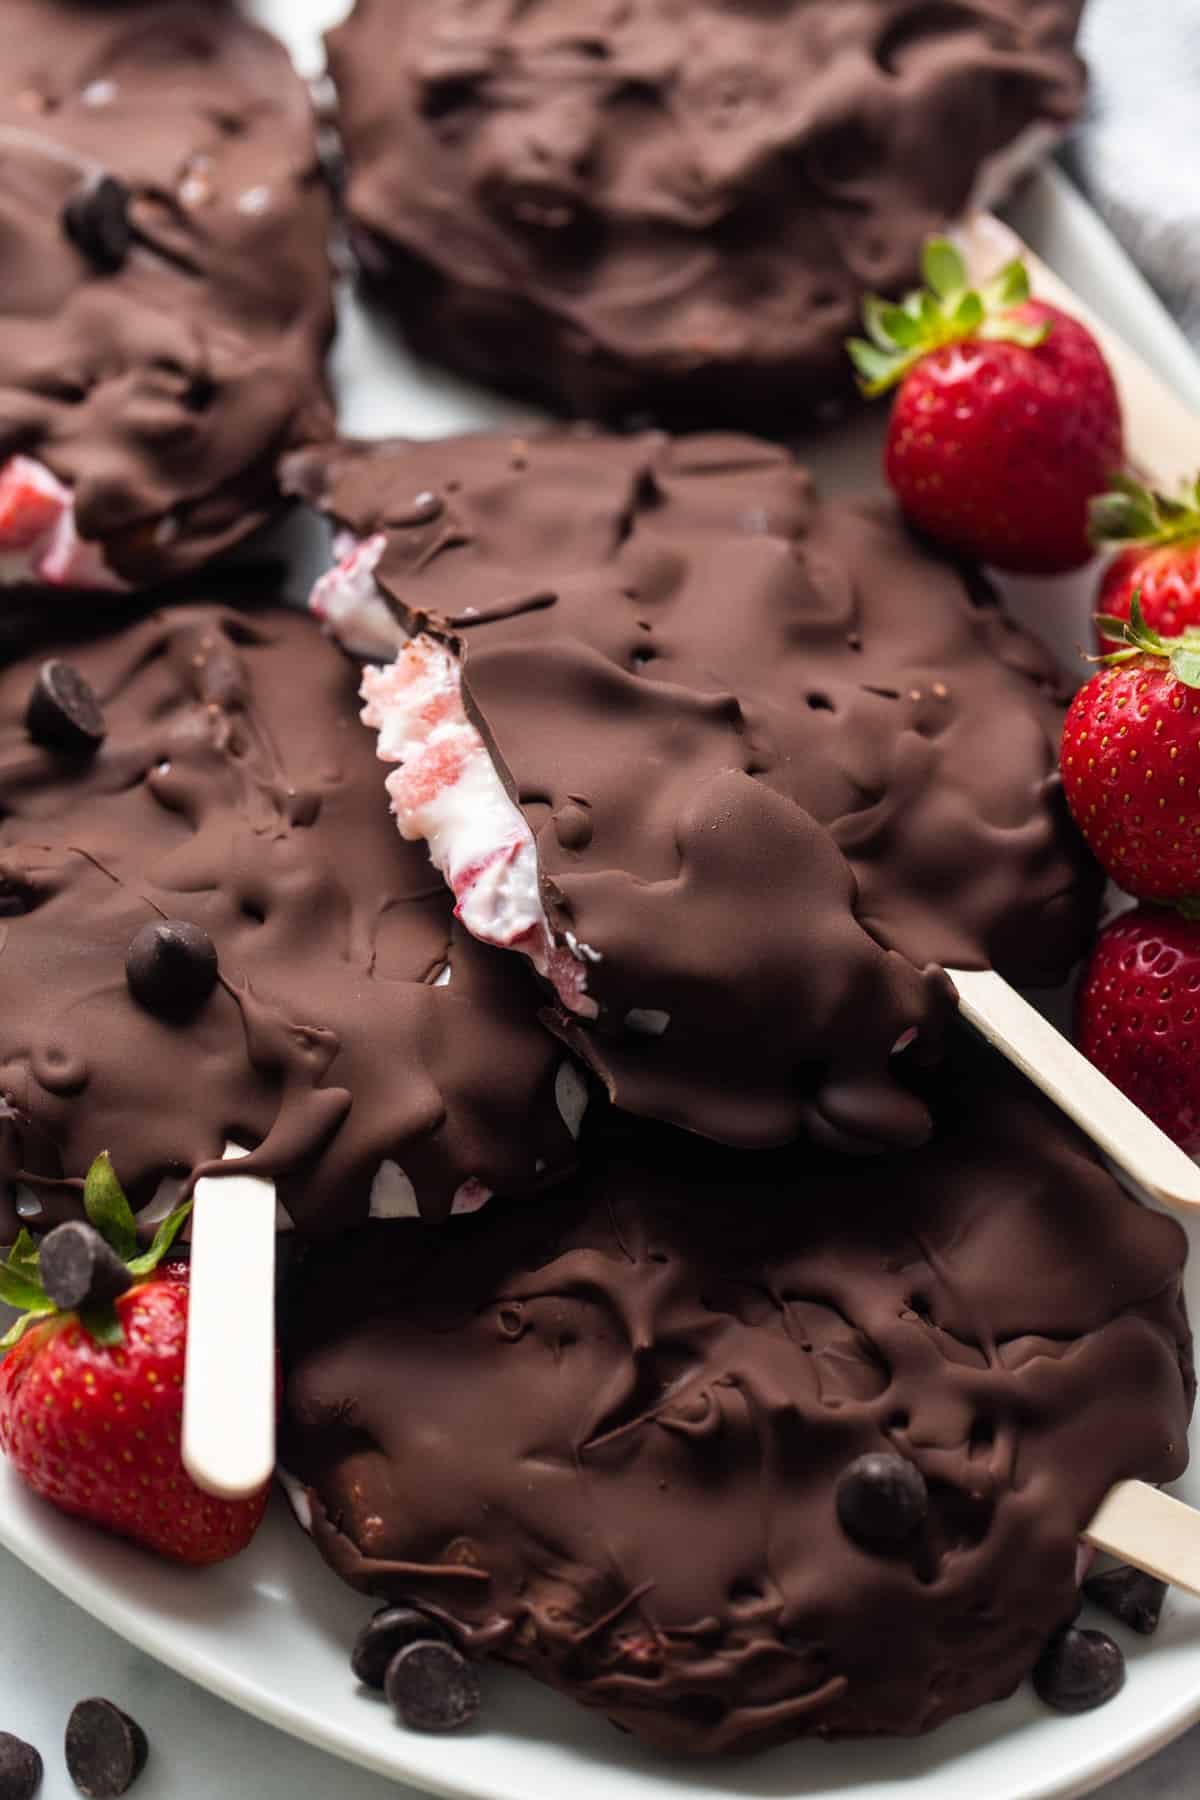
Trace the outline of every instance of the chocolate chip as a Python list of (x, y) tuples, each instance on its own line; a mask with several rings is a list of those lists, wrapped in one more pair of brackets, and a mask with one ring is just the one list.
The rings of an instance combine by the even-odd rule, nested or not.
[(84, 1221), (67, 1221), (48, 1233), (41, 1246), (39, 1267), (43, 1286), (50, 1299), (63, 1311), (78, 1311), (81, 1307), (107, 1305), (131, 1286), (131, 1277), (125, 1264), (94, 1227)]
[(142, 927), (127, 949), (125, 964), (127, 981), (132, 994), (148, 1011), (169, 1018), (180, 1018), (195, 1012), (211, 993), (217, 981), (218, 961), (216, 949), (207, 933), (195, 924), (179, 920), (155, 920)]
[(113, 273), (122, 267), (129, 252), (132, 236), (128, 213), (130, 194), (125, 185), (111, 175), (99, 174), (90, 177), (71, 193), (64, 204), (62, 218), (65, 231), (81, 252), (99, 269)]
[(843, 1471), (837, 1483), (836, 1504), (839, 1521), (847, 1535), (863, 1545), (898, 1543), (911, 1534), (925, 1517), (929, 1501), (924, 1477), (911, 1461), (893, 1453), (870, 1453), (858, 1458)]
[(1038, 1697), (1048, 1706), (1063, 1713), (1074, 1714), (1090, 1710), (1113, 1698), (1125, 1683), (1125, 1662), (1121, 1650), (1107, 1634), (1071, 1625), (1059, 1632), (1051, 1641), (1033, 1669), (1033, 1684)]
[(65, 1749), (68, 1771), (78, 1791), (90, 1800), (115, 1800), (128, 1791), (145, 1767), (149, 1749), (146, 1735), (138, 1724), (109, 1701), (100, 1697), (80, 1701), (73, 1710), (66, 1729)]
[(1153, 1635), (1159, 1623), (1168, 1584), (1142, 1571), (1122, 1565), (1112, 1570), (1091, 1576), (1084, 1582), (1084, 1592), (1088, 1599), (1111, 1614), (1128, 1627), (1143, 1635)]
[(0, 1732), (0, 1800), (31, 1800), (41, 1784), (43, 1772), (42, 1758), (36, 1748), (8, 1732)]
[(365, 1624), (356, 1641), (351, 1658), (352, 1671), (361, 1683), (377, 1690), (383, 1690), (388, 1667), (399, 1650), (418, 1640), (429, 1641), (438, 1629), (427, 1616), (411, 1608), (396, 1606), (382, 1608)]
[(30, 736), (44, 748), (73, 753), (94, 752), (106, 734), (104, 716), (94, 691), (82, 675), (71, 665), (59, 659), (50, 659), (43, 663), (27, 704), (25, 722)]
[(403, 1724), (411, 1729), (432, 1732), (450, 1731), (470, 1723), (478, 1713), (481, 1697), (477, 1673), (463, 1655), (450, 1644), (434, 1638), (414, 1641), (397, 1652), (387, 1668), (384, 1693)]
[(582, 850), (590, 844), (594, 832), (590, 812), (586, 807), (568, 801), (554, 815), (553, 820), (556, 836), (561, 847), (568, 850)]

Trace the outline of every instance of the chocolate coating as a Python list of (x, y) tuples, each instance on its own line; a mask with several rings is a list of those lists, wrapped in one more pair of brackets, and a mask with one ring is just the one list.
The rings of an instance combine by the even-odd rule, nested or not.
[(362, 0), (328, 39), (348, 168), (347, 200), (366, 273), (419, 349), (479, 377), (591, 418), (647, 408), (668, 421), (787, 429), (851, 385), (842, 341), (856, 325), (863, 291), (912, 286), (924, 237), (964, 211), (985, 165), (1035, 123), (1061, 130), (1079, 108), (1084, 73), (1071, 48), (1081, 0), (772, 0), (500, 0), (484, 9), (468, 0)]
[[(554, 1102), (555, 1075), (565, 1053), (536, 1022), (536, 989), (513, 959), (485, 950), (462, 933), (420, 847), (401, 842), (388, 816), (369, 737), (357, 724), (357, 672), (302, 614), (271, 606), (240, 612), (216, 604), (165, 609), (109, 637), (77, 637), (63, 652), (102, 696), (109, 733), (95, 757), (72, 763), (30, 744), (21, 714), (40, 657), (17, 659), (0, 673), (0, 942), (0, 1178), (32, 1173), (47, 1225), (78, 1210), (77, 1179), (106, 1147), (136, 1207), (147, 1203), (163, 1176), (192, 1173), (235, 1141), (257, 1148), (245, 1166), (277, 1177), (281, 1199), (300, 1228), (328, 1232), (364, 1218), (379, 1164), (393, 1160), (431, 1215), (445, 1214), (464, 1181), (516, 1192), (550, 1179), (573, 1159), (573, 1144)], [(126, 981), (126, 951), (139, 931), (182, 916), (216, 946), (221, 978), (185, 1017), (140, 1003)], [(0, 1205), (0, 1241), (11, 1241), (17, 1225), (9, 1192)], [(449, 961), (450, 985), (432, 985)]]
[[(790, 454), (755, 440), (724, 436), (615, 438), (579, 432), (333, 449), (296, 457), (284, 477), (357, 534), (387, 533), (376, 580), (405, 625), (451, 638), (464, 658), (464, 695), (536, 837), (545, 907), (560, 943), (568, 931), (603, 956), (586, 974), (602, 1013), (596, 1026), (562, 1014), (553, 1024), (602, 1077), (619, 1106), (739, 1144), (777, 1143), (803, 1129), (840, 1144), (914, 1141), (921, 1133), (894, 1079), (891, 1049), (913, 1027), (932, 1053), (947, 1006), (934, 965), (995, 968), (1018, 984), (1057, 983), (1086, 948), (1095, 925), (1101, 878), (1063, 806), (1056, 764), (1066, 688), (1046, 649), (1010, 622), (983, 578), (931, 556), (906, 532), (890, 502), (820, 500)], [(436, 521), (412, 526), (395, 515), (421, 489), (443, 500)], [(665, 1033), (652, 1039), (625, 1028), (628, 1012), (649, 1007), (670, 1015)]]
[(79, 532), (102, 543), (109, 566), (136, 585), (183, 572), (218, 553), (263, 522), (279, 502), (272, 468), (279, 453), (328, 429), (329, 411), (321, 363), (334, 325), (327, 248), (331, 208), (320, 172), (310, 100), (283, 47), (228, 5), (202, 1), (6, 0), (0, 106), (0, 463), (16, 451), (38, 458), (74, 491)]
[[(1185, 1466), (1193, 1376), (1179, 1285), (1186, 1245), (1179, 1225), (1130, 1201), (1050, 1106), (978, 1051), (968, 1051), (932, 1093), (938, 1133), (925, 1149), (868, 1162), (801, 1150), (736, 1154), (645, 1127), (590, 1145), (578, 1180), (545, 1200), (493, 1207), (435, 1233), (417, 1224), (383, 1235), (372, 1226), (302, 1263), (292, 1297), (283, 1463), (311, 1492), (316, 1544), (351, 1585), (440, 1615), (466, 1650), (514, 1662), (665, 1750), (744, 1751), (802, 1734), (917, 1733), (1013, 1689), (1077, 1608), (1076, 1541), (1110, 1484), (1123, 1477), (1170, 1480)], [(858, 1547), (837, 1523), (835, 1485), (859, 1456), (898, 1453), (916, 1465), (928, 1488), (927, 1518), (899, 1545)]]

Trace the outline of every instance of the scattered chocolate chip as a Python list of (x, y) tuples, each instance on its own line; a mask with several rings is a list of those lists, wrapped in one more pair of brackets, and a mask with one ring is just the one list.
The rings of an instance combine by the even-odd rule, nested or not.
[(109, 1701), (100, 1697), (80, 1701), (73, 1710), (66, 1729), (65, 1749), (68, 1771), (78, 1791), (90, 1800), (115, 1800), (128, 1791), (145, 1767), (149, 1750), (147, 1736), (137, 1723)]
[(383, 1690), (389, 1665), (399, 1650), (418, 1640), (427, 1641), (435, 1636), (437, 1628), (427, 1616), (411, 1608), (396, 1606), (379, 1609), (363, 1628), (356, 1641), (351, 1658), (352, 1671), (360, 1682), (374, 1689)]
[(481, 1698), (477, 1672), (461, 1653), (445, 1641), (427, 1638), (407, 1644), (392, 1658), (385, 1676), (385, 1694), (403, 1724), (410, 1729), (432, 1732), (456, 1730), (472, 1721), (478, 1713)]
[(1152, 1635), (1159, 1625), (1163, 1602), (1167, 1591), (1166, 1583), (1140, 1570), (1123, 1565), (1112, 1570), (1091, 1576), (1084, 1583), (1084, 1592), (1088, 1599), (1108, 1612), (1129, 1628), (1143, 1635)]
[(218, 957), (211, 939), (203, 929), (185, 920), (155, 920), (140, 929), (127, 950), (125, 964), (127, 981), (132, 994), (149, 1012), (175, 1019), (193, 1013), (209, 997), (217, 981)]
[(1051, 1641), (1033, 1669), (1033, 1684), (1038, 1697), (1048, 1706), (1063, 1713), (1074, 1714), (1090, 1710), (1113, 1698), (1125, 1683), (1125, 1660), (1118, 1645), (1105, 1633), (1071, 1625), (1060, 1631)]
[(0, 1731), (0, 1800), (31, 1800), (41, 1784), (43, 1772), (42, 1758), (36, 1748), (10, 1733)]
[(837, 1483), (836, 1504), (839, 1521), (847, 1535), (863, 1545), (899, 1542), (911, 1534), (927, 1514), (928, 1496), (924, 1478), (911, 1460), (892, 1453), (869, 1453), (858, 1458), (843, 1471)]
[(98, 268), (110, 272), (120, 269), (128, 256), (132, 240), (128, 211), (130, 193), (123, 183), (110, 175), (99, 174), (90, 177), (69, 195), (64, 205), (62, 217), (65, 231), (81, 252)]
[(78, 1311), (81, 1307), (107, 1305), (128, 1289), (132, 1279), (125, 1264), (94, 1227), (85, 1221), (68, 1221), (58, 1226), (45, 1237), (40, 1250), (40, 1274), (46, 1294), (62, 1311)]
[(103, 740), (106, 730), (103, 713), (94, 691), (82, 675), (71, 665), (59, 659), (50, 659), (43, 663), (28, 702), (25, 717), (26, 728), (35, 742), (48, 749), (74, 753), (93, 752)]

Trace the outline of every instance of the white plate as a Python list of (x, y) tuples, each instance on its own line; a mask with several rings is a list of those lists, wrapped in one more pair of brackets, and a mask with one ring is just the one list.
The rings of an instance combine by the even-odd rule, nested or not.
[[(705, 1794), (748, 1800), (797, 1795), (812, 1800), (1045, 1800), (1082, 1794), (1151, 1753), (1200, 1715), (1200, 1603), (1172, 1595), (1159, 1635), (1149, 1645), (1115, 1629), (1130, 1658), (1124, 1693), (1102, 1710), (1075, 1720), (1050, 1716), (1025, 1692), (1001, 1706), (987, 1707), (923, 1740), (828, 1746), (804, 1742), (755, 1760), (700, 1767), (651, 1759), (605, 1723), (519, 1677), (499, 1670), (488, 1676), (484, 1725), (447, 1741), (399, 1731), (384, 1705), (360, 1693), (348, 1670), (348, 1649), (368, 1607), (325, 1570), (280, 1502), (247, 1554), (217, 1571), (194, 1573), (174, 1568), (69, 1522), (29, 1497), (6, 1466), (0, 1466), (0, 1541), (51, 1583), (130, 1641), (231, 1702), (288, 1732), (373, 1770), (428, 1790), (484, 1800), (605, 1800), (680, 1800)], [(1020, 226), (1038, 251), (1200, 408), (1200, 372), (1180, 336), (1102, 227), (1061, 179), (1043, 175), (1021, 208)], [(347, 298), (335, 364), (347, 430), (370, 435), (392, 430), (425, 436), (508, 417), (503, 403), (417, 366)], [(1023, 586), (1014, 604), (1068, 655), (1085, 634), (1089, 579)], [(877, 482), (878, 423), (869, 423), (805, 450), (829, 486)], [(319, 67), (314, 30), (346, 10), (339, 0), (258, 0), (256, 12), (290, 42), (307, 73)], [(1200, 1258), (1192, 1279), (1192, 1307), (1200, 1317)], [(1200, 1475), (1177, 1490), (1200, 1503)], [(293, 535), (311, 551), (316, 539), (311, 529)]]

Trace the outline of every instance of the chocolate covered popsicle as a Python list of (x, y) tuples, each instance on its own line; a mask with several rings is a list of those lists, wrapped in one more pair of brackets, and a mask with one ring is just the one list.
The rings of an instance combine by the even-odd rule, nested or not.
[[(1186, 1242), (1178, 1225), (1129, 1199), (1042, 1097), (980, 1050), (926, 1088), (937, 1127), (926, 1148), (866, 1162), (812, 1151), (733, 1153), (644, 1126), (587, 1139), (581, 1175), (546, 1201), (494, 1207), (433, 1233), (417, 1225), (348, 1237), (301, 1268), (290, 1306), (292, 1353), (281, 1451), (319, 1551), (346, 1581), (395, 1605), (418, 1608), (468, 1652), (517, 1665), (662, 1750), (705, 1755), (756, 1749), (804, 1735), (916, 1734), (1013, 1691), (1079, 1609), (1080, 1538), (1114, 1481), (1169, 1481), (1184, 1469), (1193, 1389), (1190, 1338), (1179, 1288)], [(1075, 1706), (1104, 1697), (1076, 1686)]]
[(901, 292), (915, 282), (924, 236), (997, 197), (1073, 121), (1083, 94), (1083, 66), (1072, 49), (1081, 0), (757, 0), (494, 0), (360, 0), (327, 40), (346, 156), (348, 214), (370, 291), (424, 354), (578, 416), (613, 418), (644, 410), (672, 423), (733, 423), (787, 435), (804, 418), (849, 398), (850, 376), (843, 349), (865, 291)]
[(806, 1131), (839, 1146), (917, 1141), (925, 1116), (896, 1075), (895, 1051), (934, 1054), (951, 999), (938, 965), (996, 969), (1016, 983), (1059, 982), (1082, 951), (1095, 920), (1100, 880), (1062, 805), (1055, 758), (1065, 690), (1048, 652), (1009, 621), (982, 575), (934, 557), (878, 501), (823, 501), (786, 451), (746, 437), (609, 437), (581, 430), (518, 438), (496, 434), (428, 444), (346, 445), (299, 455), (285, 479), (326, 509), (344, 532), (339, 565), (315, 588), (311, 604), (349, 648), (391, 660), (366, 672), (363, 691), (401, 833), (426, 839), (473, 933), (526, 952), (554, 995), (549, 1021), (602, 1077), (619, 1106), (738, 1144), (763, 1145)]

